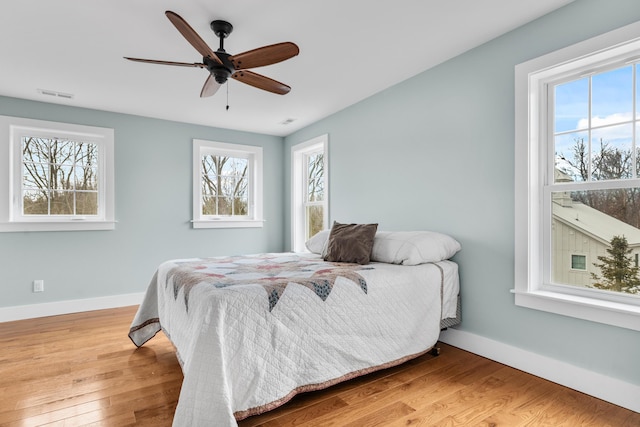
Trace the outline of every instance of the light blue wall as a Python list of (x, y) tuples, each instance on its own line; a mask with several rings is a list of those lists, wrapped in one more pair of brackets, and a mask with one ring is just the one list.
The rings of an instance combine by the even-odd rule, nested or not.
[[(630, 23), (640, 20), (640, 5), (637, 0), (578, 0), (568, 6), (361, 102), (285, 138), (285, 164), (290, 164), (290, 150), (292, 145), (325, 133), (329, 133), (330, 221), (353, 222), (378, 222), (383, 230), (429, 229), (447, 232), (459, 239), (464, 249), (455, 258), (460, 264), (463, 307), (463, 330), (635, 384), (640, 384), (640, 333), (628, 330), (518, 307), (510, 291), (514, 286), (514, 65)], [(286, 225), (285, 246), (290, 243), (290, 235)], [(285, 202), (289, 200), (290, 185), (286, 184)], [(290, 223), (290, 205), (283, 211)], [(438, 40), (425, 40), (425, 46)]]
[[(166, 259), (278, 251), (283, 249), (283, 142), (282, 138), (78, 108), (0, 97), (0, 115), (15, 116), (111, 128), (115, 129), (116, 218), (118, 222), (115, 231), (0, 233), (0, 307), (13, 306), (143, 292), (159, 263)], [(190, 224), (192, 205), (192, 138), (259, 146), (263, 146), (264, 164), (264, 209), (266, 221), (264, 228), (240, 229), (192, 229)], [(45, 293), (31, 293), (33, 279), (44, 279)]]

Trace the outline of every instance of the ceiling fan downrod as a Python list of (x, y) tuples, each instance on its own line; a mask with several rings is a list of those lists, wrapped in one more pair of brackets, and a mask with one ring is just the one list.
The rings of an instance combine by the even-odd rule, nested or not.
[(228, 60), (229, 54), (227, 54), (224, 48), (224, 39), (230, 35), (233, 30), (233, 26), (229, 22), (222, 20), (215, 20), (210, 23), (210, 26), (214, 33), (219, 39), (219, 48), (216, 52), (216, 54), (222, 63), (222, 65), (213, 61), (205, 61), (207, 68), (213, 75), (217, 83), (222, 84), (226, 83), (229, 77), (235, 72), (235, 68), (232, 63)]

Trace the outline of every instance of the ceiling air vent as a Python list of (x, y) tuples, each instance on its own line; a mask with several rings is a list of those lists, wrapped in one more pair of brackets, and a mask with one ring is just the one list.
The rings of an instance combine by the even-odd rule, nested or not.
[(72, 94), (59, 92), (51, 90), (41, 89), (37, 89), (38, 93), (44, 95), (62, 98), (69, 99), (73, 99), (74, 95)]
[(279, 123), (282, 125), (287, 125), (295, 121), (297, 119), (293, 118), (288, 118)]

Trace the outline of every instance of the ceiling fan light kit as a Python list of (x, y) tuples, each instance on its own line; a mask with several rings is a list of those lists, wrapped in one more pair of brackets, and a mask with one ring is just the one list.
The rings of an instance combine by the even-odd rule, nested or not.
[(287, 85), (247, 69), (271, 65), (291, 58), (299, 54), (299, 47), (291, 42), (286, 42), (265, 46), (235, 55), (228, 54), (224, 48), (224, 40), (233, 32), (233, 27), (229, 22), (221, 20), (215, 20), (210, 23), (211, 28), (219, 40), (219, 49), (214, 52), (183, 18), (171, 11), (166, 11), (165, 15), (183, 36), (203, 57), (202, 63), (189, 63), (125, 57), (125, 59), (138, 62), (177, 66), (205, 68), (210, 72), (199, 95), (205, 97), (211, 96), (216, 93), (222, 84), (226, 83), (230, 77), (241, 82), (263, 90), (282, 95), (286, 94), (292, 89)]

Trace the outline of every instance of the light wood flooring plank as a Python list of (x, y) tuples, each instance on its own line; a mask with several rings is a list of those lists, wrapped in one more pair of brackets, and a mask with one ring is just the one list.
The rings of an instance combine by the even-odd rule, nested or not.
[[(182, 382), (182, 374), (172, 345), (162, 333), (137, 350), (126, 335), (137, 307), (120, 308), (13, 322), (0, 323), (0, 427), (49, 426), (151, 426), (158, 427), (171, 426)], [(401, 365), (354, 379), (323, 390), (299, 395), (280, 408), (239, 422), (239, 427), (344, 426), (509, 426), (589, 426), (640, 427), (640, 414), (616, 406), (442, 343), (442, 354), (437, 357), (427, 354)]]

